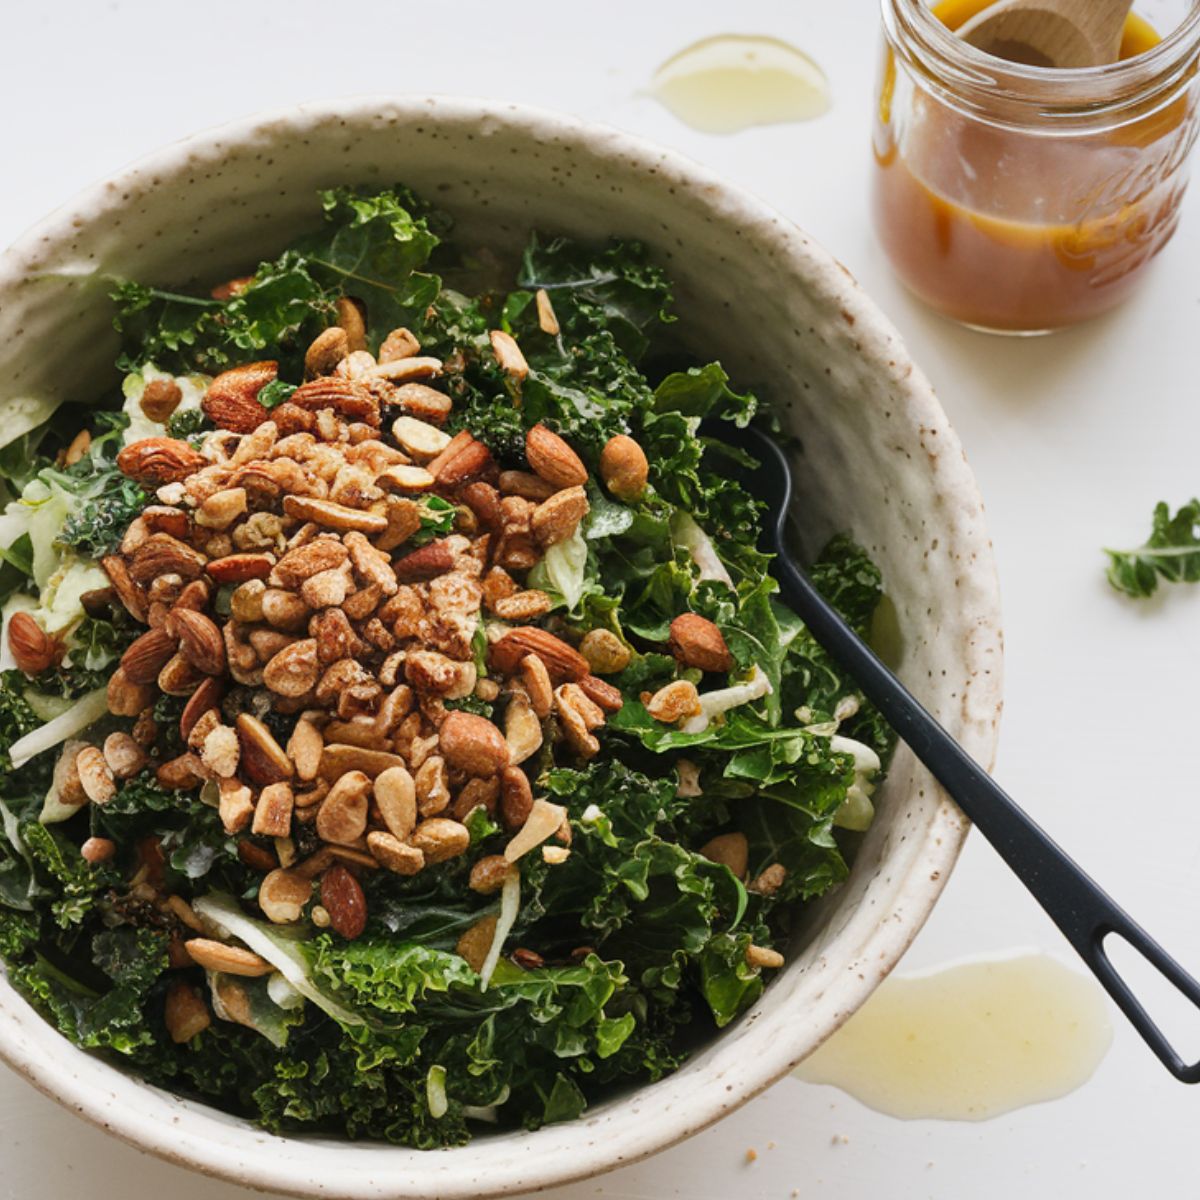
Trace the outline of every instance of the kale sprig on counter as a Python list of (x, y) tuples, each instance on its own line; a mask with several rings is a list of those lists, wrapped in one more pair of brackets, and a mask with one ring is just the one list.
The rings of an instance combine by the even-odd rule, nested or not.
[[(149, 1080), (281, 1130), (328, 1132), (429, 1147), (459, 1143), (490, 1125), (533, 1127), (578, 1116), (613, 1087), (659, 1078), (755, 1002), (781, 958), (799, 906), (844, 879), (855, 833), (864, 829), (895, 738), (776, 595), (768, 557), (757, 548), (761, 505), (733, 476), (727, 450), (698, 434), (701, 419), (745, 424), (760, 415), (757, 397), (733, 386), (722, 366), (680, 356), (669, 282), (645, 246), (617, 240), (601, 247), (537, 234), (512, 264), (449, 242), (450, 221), (404, 189), (340, 190), (322, 193), (320, 228), (210, 297), (124, 281), (114, 287), (124, 396), (94, 418), (88, 443), (74, 407), (0, 452), (0, 469), (13, 497), (0, 518), (0, 588), (7, 636), (44, 637), (45, 668), (26, 673), (0, 662), (0, 946), (10, 980), (75, 1044), (104, 1052)], [(621, 662), (604, 680), (621, 693), (592, 757), (570, 753), (547, 718), (545, 743), (523, 765), (536, 794), (568, 817), (553, 851), (519, 858), (519, 890), (471, 888), (475, 865), (503, 853), (513, 833), (487, 805), (464, 816), (463, 853), (408, 876), (384, 869), (359, 872), (366, 913), (359, 936), (346, 936), (315, 896), (292, 922), (270, 923), (257, 904), (264, 871), (317, 855), (318, 835), (297, 821), (289, 838), (230, 834), (216, 778), (188, 791), (154, 769), (187, 753), (179, 732), (188, 694), (161, 695), (140, 712), (109, 711), (108, 679), (141, 627), (123, 612), (100, 561), (133, 543), (129, 526), (161, 498), (114, 466), (122, 444), (171, 435), (199, 448), (212, 430), (203, 405), (210, 376), (254, 360), (275, 360), (279, 373), (255, 401), (281, 413), (305, 381), (308, 346), (346, 314), (361, 322), (368, 357), (402, 326), (442, 368), (430, 384), (453, 401), (445, 433), (471, 432), (503, 472), (530, 472), (526, 433), (541, 424), (565, 440), (587, 468), (587, 517), (530, 569), (526, 586), (551, 598), (543, 625), (571, 647), (602, 630)], [(878, 570), (849, 538), (835, 538), (812, 570), (818, 584), (864, 634), (883, 592)], [(65, 775), (65, 747), (100, 746), (112, 733), (131, 734), (152, 756), (100, 802), (78, 802)], [(270, 964), (271, 973), (246, 978), (196, 966), (181, 947), (200, 931), (237, 942)], [(272, 706), (252, 677), (219, 697), (225, 721), (247, 712), (286, 746), (298, 715)], [(646, 452), (648, 485), (627, 494), (603, 484), (602, 453), (616, 435), (628, 435)], [(682, 613), (713, 623), (730, 658), (717, 669), (689, 665), (672, 636)], [(446, 537), (464, 516), (449, 500), (429, 498), (405, 551)], [(675, 683), (692, 687), (701, 709), (677, 721), (657, 715), (655, 697)], [(493, 687), (447, 701), (445, 708), (491, 719), (509, 699)], [(501, 921), (503, 953), (482, 969), (467, 941)], [(496, 351), (498, 333), (516, 340), (525, 367), (507, 370)], [(492, 629), (480, 624), (469, 653), (486, 674)], [(163, 421), (141, 403), (151, 385), (175, 403)], [(405, 410), (391, 385), (379, 385), (385, 425)], [(215, 612), (229, 614), (233, 591), (217, 589)]]

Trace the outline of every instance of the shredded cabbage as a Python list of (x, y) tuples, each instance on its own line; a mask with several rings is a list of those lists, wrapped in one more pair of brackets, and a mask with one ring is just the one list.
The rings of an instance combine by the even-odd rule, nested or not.
[(680, 728), (686, 733), (699, 733), (705, 731), (713, 718), (733, 708), (761, 698), (772, 691), (770, 680), (756, 663), (748, 680), (742, 683), (700, 695), (701, 713), (686, 720)]
[(329, 998), (314, 985), (309, 977), (307, 964), (292, 938), (265, 924), (245, 916), (231, 897), (217, 893), (211, 893), (192, 901), (195, 912), (240, 940), (249, 948), (271, 963), (295, 990), (345, 1026), (366, 1024), (362, 1017)]
[(699, 579), (705, 580), (721, 581), (732, 589), (734, 585), (731, 577), (720, 559), (710, 538), (690, 514), (678, 509), (671, 517), (670, 527), (673, 538), (686, 549), (699, 569)]
[(20, 767), (37, 755), (58, 745), (67, 739), (81, 732), (108, 712), (106, 688), (99, 688), (81, 697), (63, 714), (14, 742), (10, 749), (10, 758), (14, 768)]
[(855, 763), (855, 777), (845, 799), (833, 815), (833, 825), (857, 832), (865, 831), (870, 825), (874, 816), (874, 807), (870, 798), (874, 790), (873, 777), (879, 772), (882, 764), (876, 752), (864, 744), (848, 737), (834, 734), (830, 738), (830, 746), (834, 752), (852, 755)]
[(504, 942), (516, 921), (520, 905), (520, 871), (512, 870), (506, 877), (502, 886), (499, 912), (492, 942), (480, 972), (481, 984), (481, 991), (485, 991), (498, 963)]
[(426, 1080), (426, 1090), (427, 1102), (430, 1114), (435, 1119), (439, 1119), (445, 1115), (448, 1109), (448, 1101), (445, 1088), (446, 1072), (445, 1067), (439, 1064), (434, 1064), (429, 1069)]
[(581, 528), (577, 527), (572, 536), (550, 547), (541, 560), (532, 570), (529, 577), (529, 586), (545, 588), (555, 591), (562, 597), (569, 612), (576, 607), (583, 595), (587, 560), (587, 545)]

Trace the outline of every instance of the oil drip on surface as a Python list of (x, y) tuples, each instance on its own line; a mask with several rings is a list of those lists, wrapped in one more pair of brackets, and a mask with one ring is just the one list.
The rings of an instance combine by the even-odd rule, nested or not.
[(850, 1020), (795, 1071), (797, 1079), (835, 1085), (875, 1110), (906, 1119), (984, 1120), (1023, 1106), (1060, 1098), (1088, 1081), (1108, 1050), (1112, 1036), (1105, 999), (1096, 982), (1045, 955), (1032, 953), (984, 961), (972, 961), (917, 975), (889, 977)]
[(649, 92), (681, 120), (696, 129), (707, 133), (731, 133), (755, 126), (804, 121), (818, 117), (830, 108), (829, 82), (819, 64), (791, 44), (771, 37), (727, 34), (700, 40), (671, 57), (655, 73)]

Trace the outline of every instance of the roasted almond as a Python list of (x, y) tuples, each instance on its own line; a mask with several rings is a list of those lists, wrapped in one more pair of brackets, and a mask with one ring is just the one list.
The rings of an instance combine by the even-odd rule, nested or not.
[(165, 628), (169, 635), (178, 639), (181, 652), (196, 669), (210, 676), (220, 676), (226, 669), (226, 656), (223, 635), (215, 623), (203, 613), (192, 609), (176, 607), (168, 616)]
[(456, 487), (479, 478), (488, 473), (494, 465), (490, 451), (482, 442), (472, 439), (470, 443), (440, 465), (435, 471), (430, 469), (440, 487)]
[(256, 399), (262, 388), (277, 378), (278, 364), (272, 360), (239, 365), (216, 376), (210, 384), (201, 406), (208, 418), (219, 428), (245, 434), (253, 431), (270, 418), (267, 409)]
[(218, 708), (225, 689), (222, 681), (212, 676), (207, 676), (189, 698), (180, 716), (180, 736), (187, 741), (200, 718), (206, 713)]
[(646, 488), (648, 479), (648, 463), (646, 455), (638, 443), (632, 438), (622, 434), (614, 436), (606, 444), (601, 454), (600, 465), (601, 478), (612, 495), (622, 500), (629, 501), (637, 499)]
[(484, 717), (462, 711), (450, 712), (438, 731), (440, 751), (450, 767), (461, 770), (470, 775), (484, 777), (496, 775), (509, 764), (509, 749), (499, 729)]
[(144, 386), (142, 394), (138, 403), (146, 417), (151, 421), (160, 424), (166, 423), (182, 400), (182, 391), (175, 379), (163, 378), (148, 380)]
[(670, 625), (670, 648), (677, 661), (684, 667), (695, 668), (708, 672), (727, 672), (733, 669), (734, 659), (719, 628), (710, 620), (693, 613), (685, 613), (675, 618)]
[(396, 578), (399, 582), (409, 582), (432, 579), (451, 570), (455, 563), (456, 555), (453, 547), (447, 539), (435, 540), (399, 559), (393, 564)]
[(571, 537), (590, 508), (584, 488), (580, 486), (572, 486), (559, 491), (536, 507), (530, 517), (531, 529), (539, 544), (545, 549)]
[(552, 680), (556, 682), (567, 681), (576, 682), (589, 673), (587, 660), (577, 651), (549, 632), (533, 626), (522, 626), (509, 631), (490, 647), (491, 664), (503, 675), (516, 674), (525, 655), (533, 654), (542, 660)]
[(128, 682), (135, 684), (148, 684), (156, 680), (163, 667), (176, 652), (176, 639), (162, 629), (151, 629), (131, 643), (122, 656), (120, 662), (120, 668)]
[(580, 680), (578, 686), (585, 696), (607, 713), (613, 713), (619, 711), (623, 706), (623, 698), (621, 693), (617, 688), (603, 680), (589, 674)]
[(168, 483), (181, 481), (207, 464), (203, 456), (185, 442), (173, 438), (153, 437), (135, 441), (124, 447), (117, 455), (117, 467), (123, 474), (151, 490)]
[(129, 574), (134, 581), (141, 584), (149, 584), (158, 577), (168, 574), (176, 574), (187, 580), (194, 579), (203, 573), (207, 557), (180, 540), (166, 533), (155, 533), (148, 537), (135, 551), (129, 564)]
[(437, 457), (430, 461), (427, 465), (428, 470), (434, 475), (455, 456), (476, 440), (468, 430), (461, 430), (452, 437), (450, 441)]
[(361, 936), (366, 926), (368, 912), (365, 894), (358, 881), (344, 865), (338, 863), (328, 868), (321, 877), (320, 888), (321, 903), (328, 913), (331, 927), (344, 938), (351, 940)]
[(519, 830), (526, 822), (533, 807), (532, 789), (527, 776), (519, 767), (509, 766), (503, 773), (501, 779), (501, 789), (500, 812), (506, 828), (511, 831)]
[(101, 566), (108, 577), (119, 600), (133, 618), (140, 623), (145, 624), (148, 616), (148, 601), (144, 590), (133, 579), (125, 562), (121, 557), (114, 555), (101, 559)]
[(581, 459), (561, 437), (539, 422), (526, 433), (526, 456), (530, 466), (536, 474), (557, 488), (566, 488), (583, 485), (587, 480), (587, 472)]
[(365, 320), (362, 306), (350, 297), (340, 296), (335, 303), (336, 324), (345, 332), (350, 353), (364, 352), (367, 345)]
[(117, 716), (135, 717), (153, 703), (157, 696), (157, 690), (154, 684), (154, 676), (142, 683), (136, 683), (129, 678), (124, 669), (119, 666), (109, 678), (107, 686), (107, 703), (110, 713)]
[(255, 579), (264, 579), (270, 574), (275, 564), (274, 556), (267, 553), (236, 553), (221, 557), (207, 563), (206, 570), (210, 578), (218, 585), (238, 584)]
[(424, 384), (416, 383), (405, 383), (397, 387), (392, 397), (392, 402), (400, 406), (404, 412), (419, 419), (440, 425), (446, 421), (452, 409), (452, 402), (450, 397)]
[(293, 774), (293, 765), (270, 731), (259, 719), (247, 713), (240, 713), (235, 722), (241, 750), (241, 767), (246, 776), (259, 786), (290, 779)]
[(8, 646), (18, 668), (28, 674), (39, 674), (57, 663), (62, 657), (63, 647), (61, 642), (45, 633), (34, 617), (26, 612), (14, 612), (9, 619), (7, 631)]
[(498, 480), (498, 488), (502, 495), (515, 496), (539, 503), (552, 495), (556, 489), (554, 485), (535, 474), (523, 471), (509, 470), (501, 473)]
[(747, 873), (749, 850), (747, 838), (741, 831), (717, 835), (700, 848), (698, 853), (709, 860), (728, 867), (737, 878), (744, 879)]

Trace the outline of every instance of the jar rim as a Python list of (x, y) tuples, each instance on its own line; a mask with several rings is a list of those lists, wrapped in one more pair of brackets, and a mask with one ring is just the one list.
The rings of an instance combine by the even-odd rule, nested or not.
[(1171, 98), (1194, 76), (1200, 55), (1200, 0), (1194, 0), (1185, 18), (1159, 42), (1139, 55), (1110, 64), (1081, 68), (1052, 68), (1031, 66), (1000, 59), (962, 40), (938, 18), (925, 0), (881, 0), (884, 26), (896, 50), (932, 78), (950, 99), (964, 100), (982, 109), (994, 109), (998, 104), (1011, 111), (1024, 109), (1049, 119), (1106, 120), (1132, 107), (1142, 110), (1162, 97)]

